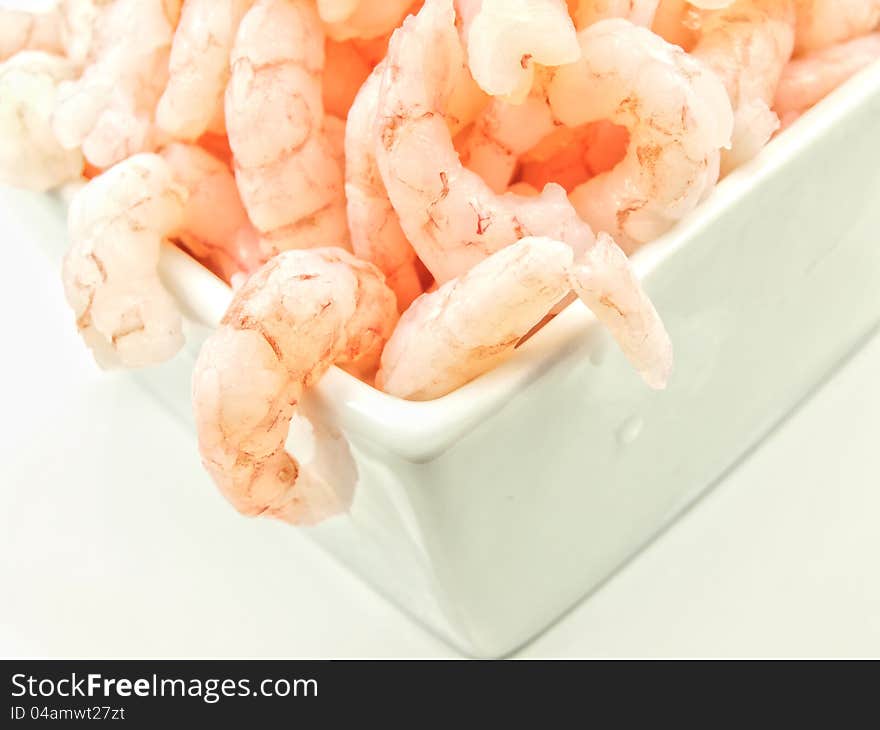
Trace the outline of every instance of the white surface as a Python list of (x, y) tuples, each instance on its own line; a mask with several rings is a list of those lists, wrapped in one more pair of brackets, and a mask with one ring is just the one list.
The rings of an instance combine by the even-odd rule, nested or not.
[[(99, 374), (78, 340), (57, 279), (38, 252), (25, 247), (5, 225), (6, 264), (0, 296), (4, 328), (3, 360), (0, 366), (0, 586), (0, 654), (63, 656), (455, 656), (454, 652), (409, 621), (305, 539), (294, 536), (296, 561), (269, 551), (283, 525), (240, 519), (222, 502), (201, 470), (190, 436), (126, 376)], [(876, 337), (842, 371), (709, 496), (591, 598), (521, 653), (526, 656), (720, 655), (880, 655), (880, 532), (876, 528), (880, 507), (880, 337)], [(250, 544), (247, 553), (233, 552), (234, 545)]]

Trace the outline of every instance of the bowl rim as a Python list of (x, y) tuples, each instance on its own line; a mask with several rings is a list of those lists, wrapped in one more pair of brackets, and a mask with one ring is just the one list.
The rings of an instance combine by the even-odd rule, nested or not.
[[(439, 455), (507, 402), (513, 393), (538, 379), (574, 342), (589, 343), (596, 349), (607, 346), (610, 341), (590, 311), (576, 300), (518, 349), (506, 362), (443, 397), (427, 401), (408, 401), (383, 392), (334, 366), (317, 385), (312, 396), (323, 415), (345, 431), (352, 431), (403, 458), (420, 462)], [(816, 143), (841, 119), (880, 95), (880, 60), (847, 81), (776, 137), (751, 161), (732, 173), (719, 183), (705, 200), (665, 235), (639, 249), (631, 258), (636, 273), (648, 290), (659, 269), (720, 216), (768, 178), (774, 176), (804, 149)], [(210, 328), (216, 327), (232, 298), (231, 288), (185, 253), (170, 244), (163, 247), (159, 267), (164, 281), (189, 318)], [(637, 374), (632, 372), (633, 387), (645, 388)]]

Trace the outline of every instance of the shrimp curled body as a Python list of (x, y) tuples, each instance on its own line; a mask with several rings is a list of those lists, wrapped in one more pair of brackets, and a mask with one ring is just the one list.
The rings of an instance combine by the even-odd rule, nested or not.
[(171, 169), (160, 156), (145, 153), (131, 157), (95, 178), (79, 191), (71, 204), (68, 220), (71, 247), (64, 260), (62, 273), (66, 296), (76, 316), (78, 328), (101, 366), (142, 367), (167, 360), (182, 347), (181, 318), (176, 303), (160, 282), (157, 271), (161, 242), (179, 229), (183, 221), (186, 191), (175, 183)]
[(611, 170), (589, 180), (572, 191), (571, 200), (582, 217), (596, 230), (607, 231), (628, 251), (666, 232), (675, 222), (695, 208), (717, 181), (721, 148), (729, 144), (733, 123), (732, 109), (723, 85), (704, 66), (651, 32), (622, 19), (608, 19), (592, 25), (579, 33), (583, 55), (580, 61), (557, 69), (548, 89), (549, 102), (557, 118), (570, 127), (604, 119), (628, 128), (631, 138), (625, 158)]
[(307, 472), (285, 449), (291, 419), (304, 390), (315, 384), (334, 363), (367, 369), (376, 366), (382, 348), (397, 319), (395, 300), (377, 269), (336, 248), (285, 251), (269, 261), (238, 290), (217, 331), (205, 343), (196, 362), (193, 379), (193, 404), (203, 462), (224, 496), (243, 514), (272, 516), (294, 524), (311, 524), (347, 508), (346, 499)]
[[(463, 53), (455, 25), (455, 15), (450, 0), (427, 0), (419, 14), (408, 18), (391, 39), (380, 95), (376, 158), (387, 191), (405, 233), (421, 259), (440, 284), (462, 274), (497, 251), (527, 236), (542, 236), (567, 243), (577, 259), (593, 260), (597, 240), (590, 227), (579, 218), (559, 185), (548, 185), (537, 197), (494, 193), (478, 175), (463, 167), (449, 135), (445, 110)], [(617, 258), (608, 258), (595, 268), (596, 276), (603, 277), (603, 296), (589, 300), (589, 306), (621, 345), (629, 339), (632, 316), (618, 322), (607, 316), (619, 299), (628, 298), (638, 302), (645, 319), (653, 321), (664, 336), (645, 340), (646, 351), (629, 351), (634, 365), (648, 380), (663, 380), (644, 369), (654, 367), (659, 360), (651, 349), (666, 337), (653, 306), (634, 277), (623, 254)], [(716, 78), (719, 94), (730, 113), (726, 95)], [(412, 69), (411, 74), (402, 75), (402, 68)]]

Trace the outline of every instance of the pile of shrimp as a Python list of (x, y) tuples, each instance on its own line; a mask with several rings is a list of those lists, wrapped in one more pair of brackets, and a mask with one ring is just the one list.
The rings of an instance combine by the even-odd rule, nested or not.
[(289, 453), (286, 446), (293, 416), (304, 418), (300, 400), (334, 365), (395, 397), (425, 401), (449, 394), (512, 356), (518, 345), (576, 299), (589, 308), (648, 386), (662, 390), (672, 373), (672, 346), (662, 321), (631, 268), (628, 255), (670, 230), (710, 195), (718, 180), (753, 159), (769, 140), (880, 54), (880, 0), (63, 0), (38, 12), (0, 9), (0, 182), (40, 191), (76, 190), (69, 208), (70, 247), (63, 264), (63, 285), (81, 335), (103, 367), (145, 367), (171, 359), (184, 343), (181, 311), (158, 276), (163, 247), (179, 246), (233, 288), (232, 305), (202, 348), (193, 372), (193, 402), (203, 463), (222, 492), (239, 511), (307, 525), (345, 510), (351, 497)]

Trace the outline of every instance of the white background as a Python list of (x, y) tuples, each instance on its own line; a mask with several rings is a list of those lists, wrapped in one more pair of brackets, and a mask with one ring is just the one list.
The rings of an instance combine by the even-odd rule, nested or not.
[[(295, 530), (276, 523), (241, 519), (220, 499), (200, 467), (193, 438), (124, 374), (99, 373), (78, 337), (55, 271), (29, 238), (16, 206), (0, 192), (0, 229), (4, 232), (0, 306), (3, 342), (0, 381), (0, 655), (167, 656), (413, 657), (456, 656), (451, 650), (389, 605)], [(709, 496), (592, 597), (521, 653), (531, 657), (731, 655), (880, 655), (880, 336), (875, 338)], [(277, 531), (283, 531), (290, 552), (276, 554)]]

